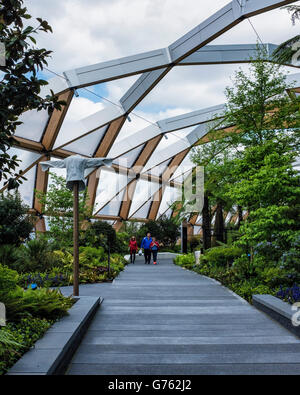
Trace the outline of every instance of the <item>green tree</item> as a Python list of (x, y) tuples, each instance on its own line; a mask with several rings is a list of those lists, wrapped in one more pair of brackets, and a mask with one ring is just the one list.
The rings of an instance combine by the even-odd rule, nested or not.
[(233, 173), (238, 181), (232, 185), (227, 194), (238, 204), (247, 208), (250, 215), (241, 229), (241, 236), (240, 243), (247, 244), (253, 246), (261, 241), (275, 242), (284, 250), (288, 249), (295, 233), (300, 229), (300, 180), (299, 173), (292, 167), (297, 153), (289, 150), (289, 146), (281, 142), (281, 144), (276, 140), (267, 141), (261, 145), (250, 147), (245, 151), (243, 158), (236, 160), (233, 166)]
[(203, 248), (206, 250), (211, 247), (211, 236), (212, 206), (216, 206), (216, 216), (214, 230), (214, 236), (217, 241), (224, 242), (225, 231), (224, 216), (224, 209), (228, 209), (233, 205), (230, 199), (225, 197), (225, 192), (227, 185), (231, 183), (231, 176), (230, 167), (235, 151), (231, 146), (231, 139), (222, 135), (222, 132), (215, 130), (210, 142), (206, 144), (197, 147), (192, 151), (191, 160), (198, 166), (204, 166), (205, 181), (204, 188), (204, 204), (202, 214)]
[(44, 80), (39, 78), (38, 73), (46, 64), (51, 52), (43, 48), (37, 48), (35, 35), (41, 32), (53, 32), (48, 23), (40, 18), (37, 18), (37, 27), (23, 25), (32, 17), (27, 13), (27, 8), (23, 6), (23, 0), (2, 0), (0, 6), (0, 42), (5, 45), (6, 53), (5, 52), (6, 66), (0, 66), (0, 72), (2, 72), (2, 79), (0, 84), (0, 178), (9, 181), (9, 188), (14, 188), (17, 184), (22, 182), (22, 177), (18, 177), (17, 169), (19, 162), (16, 156), (12, 156), (7, 152), (12, 145), (16, 143), (14, 136), (17, 126), (22, 123), (17, 120), (23, 112), (35, 109), (39, 111), (44, 110), (48, 110), (50, 114), (54, 108), (60, 109), (64, 102), (60, 101), (54, 96), (53, 92), (45, 98), (40, 97), (41, 86), (49, 84)]
[(118, 252), (117, 238), (115, 229), (108, 223), (104, 221), (96, 221), (91, 223), (86, 230), (83, 235), (82, 240), (82, 244), (94, 247), (96, 248), (103, 247), (106, 252), (110, 249), (111, 252)]
[[(53, 181), (49, 186), (47, 193), (36, 191), (36, 195), (42, 206), (44, 215), (47, 215), (48, 219), (49, 231), (46, 233), (61, 246), (68, 246), (72, 245), (73, 235), (73, 192), (67, 188), (65, 179), (54, 174), (55, 173), (50, 173)], [(86, 191), (79, 192), (79, 217), (80, 227), (82, 227), (85, 220), (89, 219), (91, 214), (90, 209), (87, 204), (87, 196)]]
[(24, 241), (28, 239), (33, 229), (34, 224), (32, 218), (28, 214), (28, 207), (24, 205), (19, 194), (15, 193), (6, 195), (2, 194), (0, 197), (0, 245), (13, 245), (17, 246), (21, 245)]
[(230, 137), (232, 144), (237, 150), (234, 158), (230, 165), (231, 183), (227, 187), (226, 197), (242, 209), (246, 209), (250, 215), (240, 229), (240, 244), (253, 247), (260, 242), (272, 242), (288, 250), (290, 242), (298, 231), (299, 215), (299, 173), (293, 169), (294, 162), (299, 153), (299, 99), (292, 95), (288, 96), (286, 92), (287, 87), (286, 78), (282, 73), (280, 65), (269, 63), (260, 59), (251, 65), (249, 74), (240, 71), (236, 73), (232, 88), (226, 90), (228, 102), (226, 117), (226, 121), (235, 125), (234, 132)]
[(178, 223), (172, 218), (170, 218), (163, 216), (155, 221), (150, 221), (140, 227), (138, 234), (138, 242), (140, 243), (143, 237), (145, 237), (148, 232), (153, 236), (166, 247), (174, 248), (177, 240), (180, 235)]
[(179, 226), (177, 222), (172, 218), (169, 218), (165, 216), (162, 216), (158, 221), (158, 226), (160, 227), (161, 231), (161, 237), (160, 241), (162, 242), (164, 246), (172, 248), (174, 248), (178, 238), (180, 235)]

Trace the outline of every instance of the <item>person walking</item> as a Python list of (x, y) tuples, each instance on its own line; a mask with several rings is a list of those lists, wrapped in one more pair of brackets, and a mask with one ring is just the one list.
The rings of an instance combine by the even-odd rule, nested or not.
[(143, 238), (141, 245), (141, 249), (144, 249), (144, 252), (145, 264), (150, 264), (151, 258), (151, 252), (150, 245), (152, 242), (151, 234), (149, 231), (146, 236), (146, 237)]
[(132, 236), (129, 242), (130, 259), (130, 263), (134, 264), (135, 263), (135, 259), (138, 248), (137, 241), (136, 243), (136, 238), (133, 236)]
[(152, 253), (153, 259), (153, 264), (156, 265), (157, 263), (157, 256), (159, 248), (159, 243), (157, 242), (155, 237), (152, 238), (152, 243), (150, 245), (150, 249)]

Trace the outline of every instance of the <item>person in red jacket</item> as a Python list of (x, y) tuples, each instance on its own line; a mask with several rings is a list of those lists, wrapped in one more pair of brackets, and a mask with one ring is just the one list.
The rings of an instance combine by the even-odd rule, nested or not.
[(150, 245), (150, 249), (152, 253), (153, 259), (153, 264), (156, 265), (157, 263), (157, 256), (159, 248), (159, 243), (157, 242), (155, 237), (152, 237), (152, 241)]
[(136, 240), (137, 239), (133, 236), (132, 236), (129, 242), (130, 259), (130, 263), (134, 264), (135, 260), (136, 252), (137, 254), (138, 246)]

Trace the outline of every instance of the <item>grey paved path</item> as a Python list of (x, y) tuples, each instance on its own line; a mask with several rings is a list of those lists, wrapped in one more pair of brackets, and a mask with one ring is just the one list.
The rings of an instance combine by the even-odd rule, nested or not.
[(164, 256), (158, 266), (144, 264), (141, 259), (134, 265), (129, 265), (123, 273), (111, 284), (99, 284), (80, 286), (81, 295), (98, 295), (105, 298), (78, 350), (75, 355), (69, 369), (68, 374), (95, 374), (99, 375), (132, 374), (148, 375), (183, 374), (300, 374), (300, 340), (268, 317), (214, 281), (178, 267), (173, 264), (171, 259)]

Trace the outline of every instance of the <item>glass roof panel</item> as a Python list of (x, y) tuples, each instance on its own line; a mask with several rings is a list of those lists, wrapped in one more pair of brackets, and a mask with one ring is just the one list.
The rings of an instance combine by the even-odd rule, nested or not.
[(105, 126), (86, 136), (64, 147), (67, 150), (78, 154), (92, 157), (97, 149), (97, 148), (109, 126)]
[(167, 186), (163, 195), (162, 199), (158, 212), (157, 218), (158, 218), (164, 214), (166, 212), (167, 212), (170, 207), (175, 201), (179, 199), (180, 195), (180, 191), (181, 192), (179, 188)]
[[(118, 144), (124, 139), (131, 138), (132, 135), (137, 132), (149, 126), (149, 122), (146, 121), (140, 118), (139, 118), (132, 113), (131, 113), (129, 117), (125, 122), (121, 130), (116, 139), (114, 144), (111, 149), (109, 155), (114, 156), (119, 150)], [(145, 134), (145, 141), (147, 140), (147, 136)]]
[[(118, 192), (125, 188), (129, 181), (127, 175), (121, 174), (114, 172), (106, 170), (100, 170), (100, 177), (96, 195), (95, 205), (94, 208), (94, 214), (100, 209), (108, 202), (113, 199), (115, 201), (121, 201), (123, 197), (123, 193), (118, 194)], [(112, 215), (118, 215), (118, 212), (116, 212)]]
[[(38, 159), (41, 155), (30, 151), (18, 148), (13, 147), (8, 150), (7, 153), (12, 156), (17, 155), (18, 159), (20, 159), (21, 160), (20, 165), (17, 169), (18, 172), (23, 171), (27, 168)], [(0, 190), (4, 185), (6, 181), (4, 178), (0, 183)]]
[(37, 166), (34, 166), (32, 169), (27, 172), (25, 176), (27, 180), (25, 181), (19, 186), (18, 190), (21, 196), (23, 202), (31, 208), (33, 207), (33, 201), (35, 184), (36, 170)]
[(201, 226), (194, 226), (194, 235), (196, 235), (200, 234), (201, 230)]
[(144, 204), (132, 217), (133, 218), (139, 218), (143, 219), (148, 217), (148, 215), (151, 205), (152, 201), (150, 200)]
[(44, 110), (38, 111), (34, 110), (24, 112), (19, 118), (19, 122), (20, 121), (24, 123), (18, 126), (15, 134), (16, 136), (24, 138), (38, 142), (40, 142), (49, 118), (48, 111)]
[(114, 164), (117, 164), (124, 167), (131, 168), (139, 156), (145, 145), (143, 145), (141, 146), (136, 148), (121, 156), (113, 161)]
[(66, 143), (78, 137), (87, 132), (86, 128), (82, 121), (87, 117), (96, 113), (104, 108), (104, 105), (101, 103), (95, 103), (88, 99), (84, 97), (74, 97), (71, 103), (55, 143), (53, 148), (57, 148)]
[(118, 216), (120, 209), (121, 205), (121, 201), (113, 200), (107, 204), (98, 214), (99, 215), (116, 216)]
[(129, 218), (130, 217), (152, 196), (157, 192), (160, 187), (159, 183), (154, 182), (150, 182), (145, 180), (139, 180), (136, 187), (131, 207), (129, 214)]
[(178, 182), (183, 182), (185, 178), (189, 175), (189, 173), (194, 166), (195, 166), (191, 161), (188, 155), (182, 162), (180, 166), (178, 166), (177, 170), (176, 170), (171, 179), (172, 180), (174, 180)]
[(148, 171), (145, 173), (155, 176), (161, 176), (164, 172), (167, 169), (168, 165), (172, 159), (169, 159), (164, 162)]

